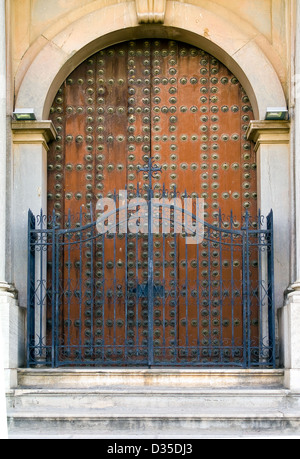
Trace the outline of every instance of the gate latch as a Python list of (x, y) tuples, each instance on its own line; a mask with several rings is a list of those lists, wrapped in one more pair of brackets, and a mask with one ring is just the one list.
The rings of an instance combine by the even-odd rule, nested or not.
[[(144, 283), (146, 284), (138, 284), (137, 289), (134, 289), (134, 293), (136, 293), (139, 298), (148, 298), (149, 294), (149, 287), (148, 283)], [(153, 298), (163, 298), (164, 296), (164, 286), (160, 284), (154, 284), (153, 287)]]

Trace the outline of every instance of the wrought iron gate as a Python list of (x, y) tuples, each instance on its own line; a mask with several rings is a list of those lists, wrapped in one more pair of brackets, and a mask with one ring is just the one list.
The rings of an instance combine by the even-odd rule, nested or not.
[[(272, 257), (272, 216), (267, 221), (257, 216), (256, 159), (254, 149), (245, 134), (253, 114), (249, 99), (241, 84), (225, 65), (203, 50), (176, 41), (147, 39), (120, 43), (92, 55), (68, 76), (54, 98), (49, 117), (59, 133), (48, 152), (48, 218), (30, 216), (29, 234), (28, 365), (42, 363), (49, 365), (125, 365), (274, 366), (274, 329)], [(130, 205), (124, 209), (124, 199), (120, 203), (114, 188), (127, 191), (128, 203), (141, 195), (150, 202), (152, 197), (204, 198), (205, 202), (204, 240), (199, 245), (187, 246), (185, 234), (174, 231), (174, 208), (171, 212), (170, 232), (162, 234), (141, 231), (136, 234), (124, 232), (122, 217), (131, 217)], [(96, 201), (105, 197), (112, 197), (120, 223), (115, 234), (100, 235), (97, 231)], [(148, 209), (148, 221), (143, 222), (147, 228), (152, 218)], [(153, 160), (160, 165), (161, 173), (153, 165)], [(186, 191), (181, 195), (175, 190)]]
[[(50, 219), (42, 214), (35, 217), (29, 210), (28, 251), (28, 311), (27, 365), (72, 366), (133, 366), (256, 367), (275, 367), (275, 325), (273, 259), (273, 218), (272, 213), (265, 219), (260, 215), (254, 221), (246, 211), (240, 230), (236, 229), (233, 214), (226, 220), (219, 211), (218, 226), (204, 223), (204, 237), (202, 243), (191, 246), (185, 244), (186, 233), (177, 234), (173, 229), (175, 207), (171, 215), (171, 234), (116, 232), (99, 234), (96, 219), (91, 215), (68, 216), (66, 228), (57, 226), (55, 211)], [(124, 202), (120, 203), (116, 192), (113, 197), (117, 216), (116, 229), (120, 228), (124, 214)], [(162, 254), (160, 277), (155, 277), (156, 249)], [(177, 254), (184, 247), (184, 263), (179, 264)], [(176, 189), (171, 195), (165, 189), (161, 197), (176, 197)], [(172, 246), (172, 254), (167, 256), (166, 248), (168, 244)], [(51, 268), (52, 276), (47, 280), (47, 266)], [(86, 257), (90, 268), (87, 275), (85, 271)], [(150, 203), (153, 192), (149, 187), (148, 195)]]

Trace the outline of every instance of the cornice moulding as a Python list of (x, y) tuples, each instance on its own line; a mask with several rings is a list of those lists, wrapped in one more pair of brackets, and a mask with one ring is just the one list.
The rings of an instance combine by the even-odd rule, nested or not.
[(252, 141), (256, 144), (255, 149), (257, 150), (262, 144), (269, 145), (288, 144), (290, 141), (290, 121), (251, 121), (249, 125), (246, 133), (247, 139)]
[(11, 126), (13, 134), (13, 144), (43, 144), (48, 149), (48, 143), (56, 139), (57, 135), (57, 132), (54, 125), (51, 121), (46, 120), (44, 121), (13, 121)]

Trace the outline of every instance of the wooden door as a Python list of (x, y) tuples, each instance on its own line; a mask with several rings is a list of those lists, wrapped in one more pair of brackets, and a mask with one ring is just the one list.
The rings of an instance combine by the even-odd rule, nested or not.
[[(240, 83), (222, 63), (202, 50), (186, 44), (167, 40), (139, 40), (119, 44), (98, 52), (80, 65), (63, 83), (53, 103), (50, 116), (58, 131), (58, 138), (51, 146), (48, 156), (48, 215), (55, 209), (58, 223), (63, 228), (79, 222), (80, 209), (84, 210), (87, 223), (99, 197), (114, 197), (114, 192), (127, 189), (129, 199), (136, 197), (138, 187), (141, 196), (148, 197), (149, 175), (138, 170), (151, 157), (163, 170), (153, 175), (153, 195), (159, 197), (164, 186), (172, 196), (175, 190), (178, 196), (201, 197), (205, 199), (205, 221), (212, 226), (220, 225), (220, 208), (223, 228), (241, 229), (246, 209), (256, 217), (256, 170), (255, 155), (251, 144), (244, 135), (253, 114), (249, 100)], [(145, 288), (138, 296), (130, 296), (128, 292), (137, 291), (140, 285), (146, 285), (149, 274), (148, 234), (125, 234), (112, 238), (98, 239), (85, 246), (84, 253), (74, 250), (71, 255), (65, 248), (61, 260), (62, 289), (69, 294), (61, 296), (60, 324), (69, 344), (68, 355), (75, 359), (112, 364), (155, 364), (159, 365), (231, 363), (241, 359), (243, 351), (242, 267), (243, 251), (235, 253), (220, 242), (221, 232), (216, 240), (206, 240), (199, 246), (186, 246), (184, 235), (175, 235), (153, 234), (153, 280), (164, 294), (153, 296), (149, 317), (149, 303)], [(80, 309), (75, 294), (80, 282), (84, 287)], [(257, 327), (256, 305), (252, 304), (251, 327)], [(105, 281), (105, 299), (97, 297), (97, 289)], [(255, 285), (257, 261), (254, 256), (251, 282)]]

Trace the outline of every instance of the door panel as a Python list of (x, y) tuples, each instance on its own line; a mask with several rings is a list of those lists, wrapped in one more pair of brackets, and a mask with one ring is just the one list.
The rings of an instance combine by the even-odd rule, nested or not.
[[(245, 139), (245, 132), (253, 114), (249, 100), (239, 82), (223, 64), (205, 52), (190, 45), (168, 40), (140, 40), (120, 44), (98, 52), (80, 65), (65, 81), (54, 100), (50, 116), (58, 130), (58, 139), (51, 146), (48, 156), (48, 214), (55, 210), (61, 228), (79, 223), (80, 208), (84, 211), (84, 224), (96, 218), (95, 209), (97, 200), (102, 197), (113, 197), (121, 190), (127, 189), (129, 200), (139, 195), (148, 199), (149, 174), (138, 170), (150, 157), (163, 169), (152, 177), (153, 197), (161, 197), (163, 188), (169, 196), (205, 198), (205, 219), (208, 224), (230, 229), (241, 229), (246, 208), (252, 216), (256, 216), (256, 174), (255, 155), (251, 144)], [(215, 235), (211, 229), (207, 238), (201, 245), (187, 246), (183, 234), (153, 234), (153, 250), (149, 256), (149, 239), (147, 234), (117, 234), (111, 238), (97, 237), (70, 251), (70, 244), (61, 245), (61, 289), (65, 292), (60, 298), (60, 341), (73, 346), (67, 353), (71, 358), (92, 359), (102, 358), (102, 363), (119, 364), (179, 364), (186, 362), (213, 364), (215, 358), (233, 361), (242, 357), (226, 350), (226, 342), (243, 344), (242, 309), (243, 281), (242, 277), (243, 255), (242, 250), (235, 252), (224, 244), (222, 231)], [(149, 309), (149, 259), (153, 264), (153, 278), (156, 289)], [(254, 287), (257, 277), (257, 261), (254, 254), (252, 262), (251, 281)], [(251, 327), (257, 327), (256, 305), (252, 304)], [(218, 210), (222, 209), (222, 223)], [(226, 219), (232, 213), (235, 219)]]

